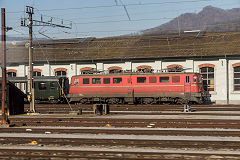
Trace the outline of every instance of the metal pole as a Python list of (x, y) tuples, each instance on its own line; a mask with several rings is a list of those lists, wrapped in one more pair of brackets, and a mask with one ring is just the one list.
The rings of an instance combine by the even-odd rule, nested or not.
[(1, 20), (2, 20), (1, 22), (2, 26), (1, 24), (2, 38), (2, 67), (1, 65), (2, 69), (2, 104), (1, 108), (2, 112), (2, 124), (8, 124), (9, 120), (8, 122), (8, 115), (6, 113), (7, 106), (6, 103), (6, 33), (5, 16), (5, 8), (1, 8)]
[(35, 99), (34, 91), (33, 74), (33, 54), (32, 37), (32, 31), (33, 21), (32, 19), (33, 9), (32, 7), (28, 7), (27, 10), (28, 15), (29, 13), (29, 26), (28, 24), (29, 32), (29, 62), (28, 83), (28, 93), (29, 93), (31, 98), (30, 103), (30, 112), (36, 113), (35, 112), (35, 103), (34, 105)]

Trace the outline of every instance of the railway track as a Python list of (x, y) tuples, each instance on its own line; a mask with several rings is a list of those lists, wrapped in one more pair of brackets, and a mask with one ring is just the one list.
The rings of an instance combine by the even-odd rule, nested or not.
[[(170, 114), (175, 114), (177, 113), (171, 113), (173, 112), (179, 112), (177, 114), (186, 114), (181, 112), (183, 111), (183, 105), (110, 105), (110, 109), (111, 113), (116, 114), (147, 114), (152, 115), (167, 114), (163, 112), (171, 112)], [(36, 104), (36, 111), (42, 114), (65, 114), (72, 110), (82, 110), (84, 115), (85, 114), (90, 114), (93, 112), (92, 105), (77, 105), (71, 104), (70, 106), (67, 104)], [(226, 112), (230, 112), (240, 111), (240, 105), (192, 105), (191, 107), (193, 112), (191, 113), (187, 113), (188, 114), (199, 114), (197, 115), (206, 114), (213, 115), (215, 114), (226, 115)], [(25, 111), (26, 113), (29, 109), (29, 105), (27, 103), (25, 106)], [(201, 113), (203, 112), (210, 112), (212, 113)], [(217, 111), (215, 112), (211, 112), (212, 111)], [(238, 117), (240, 114), (240, 112), (239, 112)], [(235, 112), (233, 115), (236, 114)]]
[(166, 118), (162, 119), (161, 117), (156, 119), (156, 117), (148, 118), (145, 117), (141, 118), (130, 118), (110, 117), (101, 118), (97, 117), (87, 117), (89, 118), (81, 117), (52, 117), (50, 118), (45, 116), (37, 117), (30, 117), (20, 116), (18, 117), (11, 117), (10, 120), (11, 124), (15, 126), (51, 126), (86, 127), (103, 127), (109, 125), (113, 127), (140, 127), (145, 128), (152, 124), (154, 125), (151, 127), (161, 128), (219, 128), (240, 129), (240, 119), (196, 119), (192, 117), (188, 119), (177, 119), (179, 118), (173, 119), (174, 118), (168, 119)]
[[(82, 109), (86, 113), (82, 115), (65, 114), (69, 112), (66, 105), (53, 105), (60, 108), (51, 108), (53, 112), (52, 114), (46, 114), (49, 104), (42, 105), (36, 109), (43, 112), (38, 115), (26, 115), (10, 116), (11, 127), (6, 128), (2, 127), (0, 130), (0, 159), (40, 159), (70, 159), (104, 159), (108, 160), (125, 159), (129, 160), (144, 159), (150, 160), (151, 159), (212, 159), (216, 160), (223, 159), (239, 159), (240, 155), (240, 129), (239, 106), (211, 106), (197, 105), (192, 107), (196, 112), (185, 113), (181, 111), (182, 106), (174, 105), (155, 105), (149, 107), (145, 105), (139, 106), (126, 106), (116, 105), (111, 107), (111, 115), (97, 116), (92, 114), (92, 105), (79, 106), (77, 104), (72, 110)], [(54, 114), (54, 110), (63, 110), (58, 114)], [(230, 107), (233, 111), (225, 111)], [(202, 110), (197, 110), (201, 107)]]
[(236, 129), (201, 129), (173, 128), (133, 128), (135, 129), (129, 128), (125, 128), (103, 127), (57, 127), (59, 128), (53, 127), (18, 127), (14, 128), (1, 128), (0, 133), (25, 133), (44, 134), (48, 133), (55, 134), (79, 134), (77, 133), (86, 134), (111, 134), (132, 135), (151, 135), (172, 136), (215, 136), (228, 137), (226, 136), (235, 137), (239, 137), (240, 133), (240, 130)]

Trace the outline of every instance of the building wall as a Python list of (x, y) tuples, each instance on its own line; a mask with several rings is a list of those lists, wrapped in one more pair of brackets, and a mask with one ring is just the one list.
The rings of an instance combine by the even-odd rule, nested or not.
[[(42, 70), (42, 75), (47, 76), (55, 76), (54, 70), (58, 68), (63, 68), (67, 69), (67, 76), (70, 80), (72, 76), (81, 74), (81, 68), (90, 67), (101, 71), (108, 70), (109, 67), (115, 66), (120, 67), (124, 70), (129, 70), (136, 71), (138, 66), (146, 65), (151, 66), (154, 72), (164, 71), (169, 65), (181, 65), (185, 72), (195, 72), (199, 73), (200, 69), (199, 70), (199, 65), (206, 64), (211, 64), (215, 65), (214, 72), (214, 91), (210, 91), (211, 97), (211, 101), (217, 104), (228, 104), (226, 103), (235, 104), (240, 104), (240, 91), (233, 91), (233, 69), (232, 65), (236, 63), (240, 63), (240, 60), (234, 59), (236, 60), (229, 60), (229, 63), (226, 59), (206, 60), (205, 59), (199, 60), (195, 60), (187, 59), (183, 61), (162, 61), (158, 60), (154, 61), (138, 62), (132, 62), (128, 61), (120, 63), (108, 63), (84, 64), (80, 64), (72, 63), (68, 65), (67, 64), (63, 65), (52, 65), (46, 64), (39, 66), (34, 67)], [(22, 65), (7, 67), (7, 69), (13, 69), (17, 70), (17, 76), (20, 77), (27, 76), (28, 70), (27, 72), (28, 66)], [(230, 76), (227, 78), (227, 74)]]

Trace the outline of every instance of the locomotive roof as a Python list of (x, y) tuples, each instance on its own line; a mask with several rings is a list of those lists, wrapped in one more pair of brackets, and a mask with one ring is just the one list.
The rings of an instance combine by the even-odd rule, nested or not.
[(107, 74), (84, 74), (73, 76), (74, 77), (103, 77), (118, 76), (127, 76), (131, 75), (136, 76), (153, 76), (168, 75), (200, 75), (200, 73), (188, 72), (163, 72), (159, 73), (123, 73)]
[[(34, 76), (34, 81), (58, 81), (60, 77), (61, 78), (65, 78), (67, 77), (62, 77), (48, 76), (36, 76), (35, 78)], [(7, 80), (12, 81), (19, 82), (23, 82), (27, 81), (27, 77), (7, 77)]]
[[(48, 40), (34, 41), (34, 51), (33, 58), (35, 63), (45, 63), (49, 61), (53, 63), (74, 62), (84, 62), (108, 60), (135, 59), (179, 58), (194, 57), (224, 56), (228, 55), (235, 56), (239, 56), (240, 52), (239, 42), (240, 44), (240, 31), (234, 32), (217, 32), (205, 33), (201, 36), (184, 36), (184, 34), (179, 36), (165, 35), (152, 35), (130, 36), (104, 38), (72, 39)], [(7, 43), (7, 62), (15, 64), (23, 63), (27, 63), (28, 59), (28, 48), (25, 46), (27, 42), (19, 42), (15, 43)]]

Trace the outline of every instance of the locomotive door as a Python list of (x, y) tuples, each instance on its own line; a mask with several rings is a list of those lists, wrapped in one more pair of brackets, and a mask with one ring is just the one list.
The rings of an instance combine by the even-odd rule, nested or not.
[(134, 93), (132, 85), (132, 77), (130, 76), (127, 81), (128, 81), (128, 86), (127, 84), (128, 88), (127, 89), (128, 97), (133, 97), (133, 93)]
[(186, 76), (185, 78), (184, 89), (184, 97), (186, 100), (190, 100), (191, 94), (191, 81), (190, 76)]

